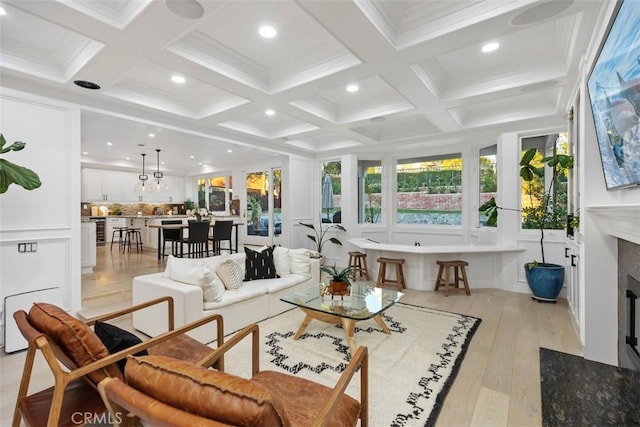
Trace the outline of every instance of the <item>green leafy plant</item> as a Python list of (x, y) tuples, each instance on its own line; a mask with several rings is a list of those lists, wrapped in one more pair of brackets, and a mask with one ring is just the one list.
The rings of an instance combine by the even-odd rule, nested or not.
[(351, 284), (350, 280), (350, 276), (353, 271), (353, 267), (347, 267), (343, 269), (338, 269), (335, 264), (332, 266), (325, 266), (321, 267), (321, 270), (331, 276), (332, 280), (336, 282), (345, 282), (349, 285)]
[[(542, 158), (543, 166), (538, 167), (532, 163), (538, 152), (537, 148), (531, 148), (524, 153), (520, 161), (520, 176), (525, 181), (528, 195), (531, 205), (520, 210), (500, 207), (493, 197), (480, 207), (479, 211), (487, 216), (487, 226), (493, 226), (497, 224), (499, 210), (522, 211), (525, 215), (525, 223), (531, 228), (537, 228), (540, 232), (540, 244), (542, 263), (545, 263), (544, 243), (544, 229), (557, 224), (565, 218), (566, 214), (561, 207), (561, 197), (567, 197), (557, 190), (557, 183), (560, 177), (565, 175), (567, 171), (573, 168), (574, 162), (573, 156), (561, 154), (556, 154)], [(547, 188), (543, 184), (539, 185), (539, 178), (544, 178), (545, 164), (553, 172)], [(536, 260), (529, 265), (537, 265)]]
[[(31, 190), (41, 187), (41, 182), (38, 175), (32, 170), (22, 166), (17, 165), (5, 159), (0, 159), (0, 194), (5, 193), (11, 184), (16, 184), (27, 190)], [(24, 142), (16, 141), (12, 144), (6, 147), (6, 138), (0, 133), (0, 154), (4, 154), (13, 151), (20, 151), (24, 149), (26, 145)]]
[(330, 242), (337, 245), (342, 246), (342, 242), (335, 237), (331, 237), (325, 241), (326, 234), (329, 230), (333, 229), (337, 229), (343, 231), (347, 231), (342, 225), (338, 224), (332, 224), (323, 228), (321, 225), (321, 230), (322, 231), (318, 232), (313, 224), (300, 222), (299, 224), (310, 229), (314, 231), (314, 235), (308, 234), (307, 237), (315, 243), (317, 252), (322, 254), (322, 250), (325, 243)]

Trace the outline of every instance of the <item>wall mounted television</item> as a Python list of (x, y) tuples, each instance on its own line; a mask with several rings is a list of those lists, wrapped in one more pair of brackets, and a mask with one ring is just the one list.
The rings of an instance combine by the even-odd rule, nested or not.
[(640, 0), (625, 0), (619, 2), (588, 79), (587, 84), (596, 133), (607, 190), (619, 189), (640, 184)]

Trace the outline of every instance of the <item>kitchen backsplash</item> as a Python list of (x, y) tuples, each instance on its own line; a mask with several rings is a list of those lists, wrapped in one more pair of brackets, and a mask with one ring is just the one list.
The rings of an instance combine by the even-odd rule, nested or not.
[(139, 203), (81, 203), (81, 216), (105, 216), (105, 211), (107, 216), (115, 215), (136, 216), (139, 212), (143, 215), (160, 215), (175, 214), (182, 215), (186, 214), (186, 210), (184, 204), (161, 204)]

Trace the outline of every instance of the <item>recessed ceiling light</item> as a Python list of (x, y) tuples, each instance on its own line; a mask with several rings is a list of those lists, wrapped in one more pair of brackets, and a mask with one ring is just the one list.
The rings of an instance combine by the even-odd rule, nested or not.
[(186, 81), (185, 77), (178, 75), (173, 75), (171, 78), (171, 80), (175, 83), (180, 84), (184, 84)]
[(150, 133), (147, 135), (151, 138), (155, 138), (155, 134), (151, 133)]
[(232, 153), (234, 151), (232, 149), (228, 149), (227, 151), (228, 153)]
[(268, 25), (264, 25), (259, 28), (259, 34), (264, 38), (269, 38), (267, 39), (274, 38), (277, 34), (277, 30), (273, 27)]
[(114, 144), (111, 142), (107, 142), (106, 145), (111, 146)]
[(193, 159), (196, 157), (193, 155), (188, 156), (191, 158), (189, 159)]
[(359, 86), (355, 84), (351, 84), (347, 86), (346, 90), (349, 92), (357, 92), (359, 90)]
[(492, 52), (496, 50), (500, 47), (499, 43), (495, 42), (485, 44), (482, 48), (482, 52), (487, 53)]
[(0, 16), (2, 16), (6, 15), (6, 12), (4, 8), (0, 7)]
[(163, 161), (162, 161), (159, 163), (163, 165), (166, 163)]
[(130, 157), (125, 157), (125, 160), (128, 160), (126, 161), (130, 160)]
[(271, 109), (267, 109), (266, 111), (265, 109), (265, 114), (269, 116), (271, 116), (275, 115), (275, 110)]
[(88, 155), (89, 153), (85, 151), (86, 152), (82, 152), (82, 155)]
[(198, 165), (202, 165), (203, 163), (202, 162), (198, 162)]
[(93, 90), (97, 90), (101, 87), (97, 84), (89, 81), (81, 80), (75, 80), (74, 83), (78, 86), (83, 88)]

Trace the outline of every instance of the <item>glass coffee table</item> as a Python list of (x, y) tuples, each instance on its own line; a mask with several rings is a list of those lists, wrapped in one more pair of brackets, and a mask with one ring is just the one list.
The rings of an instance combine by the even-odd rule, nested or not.
[(386, 334), (391, 333), (381, 316), (384, 311), (393, 305), (403, 297), (403, 293), (390, 289), (373, 287), (368, 285), (353, 283), (351, 287), (351, 295), (342, 297), (321, 294), (326, 285), (322, 284), (311, 285), (280, 297), (282, 301), (298, 306), (306, 314), (293, 339), (299, 339), (313, 319), (332, 324), (342, 324), (344, 329), (351, 353), (355, 352), (356, 348), (354, 334), (356, 322), (373, 318)]

